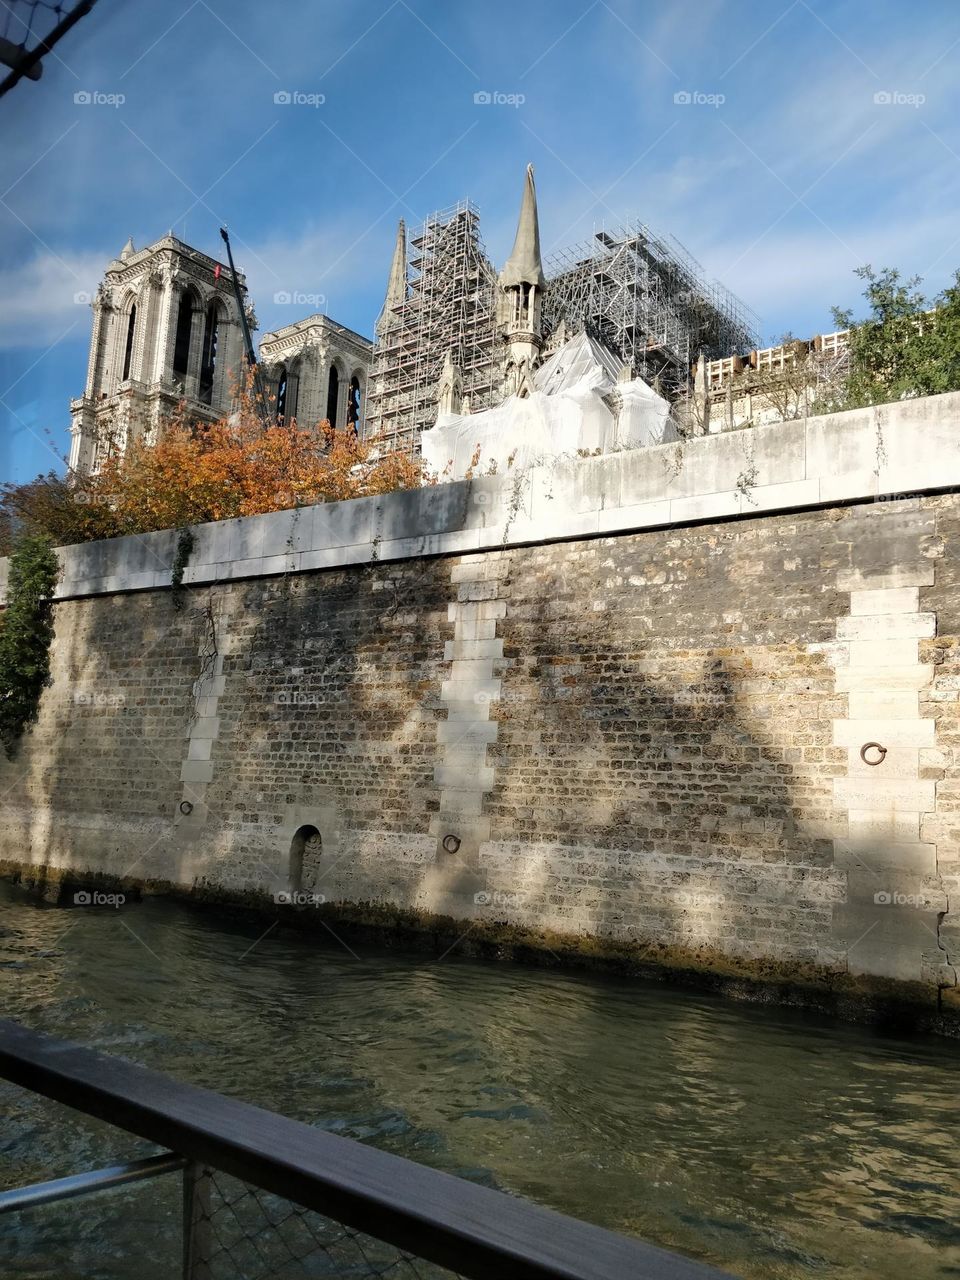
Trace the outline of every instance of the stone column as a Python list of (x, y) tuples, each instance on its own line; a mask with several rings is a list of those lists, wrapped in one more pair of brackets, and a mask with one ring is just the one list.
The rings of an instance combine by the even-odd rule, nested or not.
[(179, 295), (176, 275), (172, 272), (166, 272), (163, 276), (159, 309), (159, 320), (155, 344), (154, 381), (169, 390), (172, 384), (173, 352), (175, 341), (177, 310)]

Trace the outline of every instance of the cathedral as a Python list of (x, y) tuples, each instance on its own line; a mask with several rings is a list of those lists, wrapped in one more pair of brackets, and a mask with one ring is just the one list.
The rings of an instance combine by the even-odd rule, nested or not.
[[(543, 263), (533, 169), (527, 166), (513, 251), (498, 273), (480, 240), (478, 209), (467, 200), (433, 215), (409, 234), (401, 220), (373, 341), (318, 313), (260, 337), (259, 370), (270, 417), (311, 426), (325, 418), (337, 428), (352, 428), (380, 448), (424, 453), (433, 466), (462, 476), (477, 449), (496, 463), (523, 449), (592, 452), (662, 440), (671, 397), (688, 386), (695, 359), (730, 357), (755, 345), (753, 319), (741, 303), (704, 273), (677, 242), (659, 239), (641, 222), (594, 238)], [(93, 329), (84, 395), (71, 403), (71, 468), (77, 475), (96, 471), (109, 450), (120, 451), (131, 438), (156, 441), (165, 421), (182, 404), (192, 420), (213, 422), (233, 412), (245, 360), (244, 326), (258, 327), (242, 273), (234, 283), (230, 268), (169, 234), (138, 252), (131, 239), (109, 266), (93, 300)]]

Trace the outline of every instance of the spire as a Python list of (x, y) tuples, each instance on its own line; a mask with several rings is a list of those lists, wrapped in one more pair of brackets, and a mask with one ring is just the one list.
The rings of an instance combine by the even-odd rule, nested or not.
[(526, 283), (542, 289), (545, 284), (541, 261), (539, 229), (533, 166), (528, 164), (516, 236), (512, 252), (500, 275), (501, 286), (508, 287)]
[(136, 251), (132, 237), (129, 237), (119, 256), (120, 261), (126, 261), (135, 254)]
[(401, 217), (398, 224), (397, 235), (384, 304), (377, 326), (378, 333), (387, 330), (395, 321), (394, 311), (406, 304), (408, 291), (406, 237), (404, 221)]

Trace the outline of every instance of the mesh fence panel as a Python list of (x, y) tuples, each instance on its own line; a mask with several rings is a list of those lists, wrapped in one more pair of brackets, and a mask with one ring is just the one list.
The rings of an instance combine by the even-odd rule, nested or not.
[(28, 52), (48, 36), (78, 5), (79, 0), (74, 0), (70, 3), (54, 3), (50, 0), (5, 0), (0, 7), (0, 35), (14, 44), (25, 46)]
[(352, 1278), (387, 1277), (391, 1280), (462, 1280), (456, 1273), (417, 1258), (375, 1238), (217, 1171), (207, 1171), (200, 1183), (194, 1203), (194, 1262), (191, 1280), (311, 1280), (336, 1277)]

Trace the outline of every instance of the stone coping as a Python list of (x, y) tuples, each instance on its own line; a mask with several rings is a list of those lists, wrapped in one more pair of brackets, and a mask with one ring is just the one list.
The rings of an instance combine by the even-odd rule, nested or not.
[[(766, 514), (853, 501), (909, 496), (960, 486), (960, 391), (857, 410), (741, 430), (589, 458), (557, 458), (525, 471), (194, 526), (194, 547), (183, 581), (193, 585), (438, 555), (471, 553), (503, 547)], [(170, 587), (178, 533), (167, 530), (60, 548), (62, 570), (57, 599)], [(0, 559), (0, 592), (6, 586), (7, 562)]]

